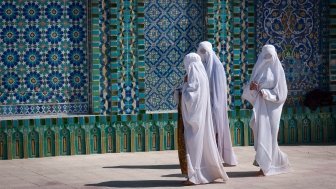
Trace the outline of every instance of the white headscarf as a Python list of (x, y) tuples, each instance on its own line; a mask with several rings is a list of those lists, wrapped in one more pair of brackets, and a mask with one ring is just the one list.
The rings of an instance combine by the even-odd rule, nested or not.
[(287, 86), (284, 71), (278, 58), (274, 45), (265, 45), (263, 48), (253, 69), (250, 83), (255, 82), (259, 84), (259, 90), (250, 90), (250, 84), (244, 86), (242, 98), (248, 100), (253, 106), (253, 114), (250, 122), (250, 126), (253, 130), (254, 138), (254, 145), (256, 152), (255, 160), (262, 170), (265, 175), (271, 175), (289, 172), (289, 163), (287, 155), (280, 150), (277, 142), (277, 138), (279, 127), (283, 104), (284, 104), (287, 96)]
[(197, 52), (201, 58), (209, 79), (210, 95), (212, 111), (212, 115), (214, 124), (214, 131), (218, 134), (218, 138), (217, 142), (219, 152), (222, 157), (224, 162), (231, 165), (238, 165), (237, 159), (234, 152), (232, 148), (231, 136), (230, 132), (228, 115), (227, 96), (227, 80), (224, 68), (218, 57), (212, 49), (211, 42), (205, 41), (200, 43)]
[[(206, 86), (201, 86), (205, 88), (201, 89), (200, 86), (200, 78), (204, 78), (204, 76), (206, 80), (207, 78), (203, 65), (202, 65), (200, 57), (195, 53), (190, 53), (184, 57), (184, 65), (188, 78), (188, 82), (186, 83), (188, 87), (184, 88), (187, 89), (187, 93), (185, 93), (184, 98), (185, 102), (188, 101), (195, 102), (201, 99), (199, 95), (205, 96), (200, 93), (203, 92), (208, 91), (208, 85)], [(197, 107), (198, 103), (191, 103), (187, 105), (193, 105)], [(188, 110), (195, 110), (194, 107), (188, 107)], [(189, 112), (193, 113), (192, 111)]]
[[(286, 101), (288, 91), (284, 71), (280, 61), (277, 55), (276, 48), (272, 45), (264, 45), (256, 63), (253, 69), (249, 84), (243, 88), (249, 88), (250, 83), (253, 81), (259, 84), (259, 91), (244, 90), (243, 97), (244, 98), (254, 104), (255, 97), (259, 94), (257, 93), (261, 91), (266, 95), (270, 98), (268, 99), (273, 101), (273, 102), (282, 104)], [(260, 90), (262, 89), (272, 89), (272, 94), (267, 92), (266, 90)]]
[(217, 57), (214, 53), (213, 48), (212, 50), (212, 45), (211, 43), (207, 41), (204, 41), (200, 43), (198, 48), (197, 50), (197, 54), (200, 55), (202, 62), (209, 77), (209, 79), (212, 73), (213, 63), (215, 61), (220, 63), (219, 59)]
[(221, 163), (221, 158), (216, 147), (214, 132), (212, 126), (213, 122), (212, 121), (209, 91), (209, 85), (206, 73), (201, 61), (201, 58), (195, 53), (189, 53), (184, 59), (184, 65), (187, 73), (188, 81), (184, 83), (182, 90), (181, 108), (184, 126), (184, 131), (186, 147), (186, 154), (188, 169), (188, 179), (195, 184), (208, 183), (220, 178), (227, 180), (228, 178)]

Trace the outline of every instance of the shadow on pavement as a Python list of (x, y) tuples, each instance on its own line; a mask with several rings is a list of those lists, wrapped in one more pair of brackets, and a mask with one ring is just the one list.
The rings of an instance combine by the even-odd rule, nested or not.
[(227, 172), (227, 174), (229, 177), (230, 178), (246, 177), (257, 177), (258, 171), (247, 171), (243, 172)]
[(172, 164), (170, 165), (124, 165), (116, 166), (112, 166), (102, 167), (105, 168), (115, 168), (132, 169), (180, 169), (180, 166), (178, 164), (174, 165), (176, 164)]
[(181, 174), (169, 174), (167, 175), (163, 175), (160, 177), (174, 177), (185, 178), (185, 176)]
[(110, 181), (93, 184), (86, 184), (85, 186), (105, 187), (109, 187), (126, 188), (142, 188), (161, 187), (183, 187), (181, 180), (127, 180), (123, 181)]

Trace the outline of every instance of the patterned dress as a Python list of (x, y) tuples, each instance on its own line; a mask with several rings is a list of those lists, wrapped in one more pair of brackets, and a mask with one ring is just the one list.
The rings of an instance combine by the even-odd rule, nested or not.
[[(180, 103), (178, 105), (178, 134), (177, 132), (178, 140), (178, 154), (180, 165), (181, 170), (182, 174), (187, 175), (187, 168), (186, 151), (184, 135), (184, 127), (183, 123), (181, 107)], [(182, 102), (181, 101), (181, 94), (179, 90), (179, 102)]]

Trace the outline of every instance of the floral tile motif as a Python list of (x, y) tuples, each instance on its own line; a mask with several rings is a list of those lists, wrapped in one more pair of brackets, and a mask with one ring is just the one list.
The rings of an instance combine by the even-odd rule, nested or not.
[(257, 24), (256, 28), (257, 34), (257, 52), (258, 54), (264, 44), (274, 44), (277, 49), (279, 57), (283, 64), (286, 75), (289, 92), (289, 97), (287, 101), (290, 105), (301, 104), (303, 99), (302, 96), (312, 89), (319, 88), (325, 88), (327, 84), (327, 46), (324, 42), (328, 33), (327, 27), (325, 26), (327, 22), (325, 18), (328, 13), (326, 7), (326, 3), (322, 0), (279, 1), (273, 0), (265, 0), (263, 1), (258, 1), (256, 8), (257, 10)]

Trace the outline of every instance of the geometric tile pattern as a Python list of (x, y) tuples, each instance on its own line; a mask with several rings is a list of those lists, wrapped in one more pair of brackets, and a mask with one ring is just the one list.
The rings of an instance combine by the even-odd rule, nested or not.
[(145, 82), (146, 78), (145, 61), (145, 12), (145, 2), (143, 1), (137, 1), (137, 5), (136, 9), (137, 15), (136, 14), (137, 24), (136, 22), (137, 28), (137, 37), (136, 39), (137, 43), (136, 47), (137, 63), (136, 71), (137, 85), (137, 99), (136, 103), (137, 113), (140, 114), (145, 114), (146, 112), (146, 87)]
[(176, 87), (180, 85), (183, 80), (184, 71), (183, 64), (183, 59), (185, 55), (191, 52), (196, 52), (198, 43), (205, 39), (206, 29), (204, 24), (206, 2), (200, 0), (192, 1), (188, 0), (164, 1), (159, 0), (155, 1), (149, 0), (145, 0), (145, 55), (146, 77), (146, 111), (169, 110), (176, 110), (176, 105), (173, 99), (173, 92)]
[[(100, 78), (95, 78), (99, 84), (99, 98), (100, 102), (99, 111), (104, 114), (110, 113), (110, 108), (109, 110), (111, 99), (111, 88), (108, 86), (111, 86), (111, 77), (108, 76), (112, 74), (111, 63), (111, 59), (109, 56), (110, 51), (110, 47), (109, 43), (113, 43), (113, 41), (109, 41), (110, 38), (108, 37), (110, 30), (111, 25), (109, 24), (110, 20), (109, 8), (110, 6), (109, 1), (99, 1), (99, 7), (97, 15), (99, 15), (99, 33), (99, 37), (96, 38), (97, 42), (96, 44), (99, 45), (99, 50), (96, 57), (98, 59), (96, 68), (97, 70), (97, 74), (99, 73)], [(116, 14), (117, 10), (114, 10), (114, 14)]]
[(144, 2), (132, 0), (126, 1), (98, 0), (92, 2), (92, 28), (93, 26), (92, 38), (94, 46), (92, 46), (93, 51), (92, 58), (94, 71), (92, 76), (93, 104), (93, 108), (95, 113), (111, 115), (122, 115), (142, 113), (145, 111), (144, 104), (144, 79), (144, 36), (143, 24), (144, 22)]
[[(161, 114), (147, 114), (144, 118), (140, 118), (134, 115), (126, 115), (135, 117), (135, 119), (118, 121), (111, 119), (111, 116), (97, 115), (89, 115), (69, 117), (23, 119), (4, 120), (0, 120), (0, 160), (7, 159), (33, 158), (66, 155), (131, 152), (157, 151), (177, 149), (177, 113)], [(284, 108), (279, 127), (279, 133), (278, 140), (280, 144), (334, 143), (336, 140), (336, 107), (334, 106), (311, 112), (308, 108), (304, 109), (300, 107), (288, 108)], [(253, 145), (254, 140), (251, 128), (248, 126), (252, 111), (250, 110), (242, 110), (238, 111), (230, 111), (229, 115), (231, 126), (231, 133), (233, 145), (238, 146), (243, 146)]]
[(0, 102), (0, 115), (40, 114), (57, 113), (88, 113), (88, 91), (89, 87), (88, 82), (87, 43), (87, 30), (86, 1), (54, 1), (0, 1)]
[[(145, 109), (149, 110), (145, 90), (147, 81), (157, 81), (163, 77), (148, 77), (148, 60), (153, 60), (158, 57), (145, 51), (145, 40), (148, 36), (147, 23), (144, 17), (149, 15), (148, 5), (154, 1), (137, 1), (89, 0), (90, 10), (83, 1), (51, 1), (41, 0), (36, 3), (29, 1), (0, 1), (0, 108), (0, 114), (39, 114), (64, 112), (75, 113), (88, 111), (87, 91), (83, 92), (83, 101), (71, 104), (69, 91), (76, 91), (80, 87), (88, 88), (88, 81), (81, 85), (71, 84), (69, 78), (72, 70), (82, 72), (87, 80), (90, 74), (92, 113), (109, 114), (105, 116), (76, 116), (64, 118), (48, 118), (0, 120), (0, 159), (29, 158), (50, 156), (115, 152), (128, 152), (176, 149), (176, 113), (156, 113), (146, 114)], [(207, 7), (203, 12), (207, 25), (202, 27), (203, 38), (211, 41), (225, 67), (230, 87), (229, 95), (231, 132), (234, 145), (253, 145), (253, 138), (248, 124), (252, 111), (237, 108), (246, 106), (237, 100), (241, 93), (241, 85), (249, 76), (256, 57), (255, 44), (254, 35), (254, 14), (262, 9), (254, 9), (255, 0), (233, 1), (209, 0), (200, 7)], [(279, 129), (279, 143), (290, 144), (313, 142), (335, 142), (336, 107), (326, 107), (313, 112), (298, 106), (293, 108), (289, 107), (284, 108)], [(327, 42), (324, 34), (328, 35), (327, 26), (328, 11), (326, 1), (320, 0), (314, 4), (314, 15), (319, 8), (321, 19), (316, 21), (319, 37), (319, 47), (323, 55), (327, 54)], [(90, 22), (88, 26), (75, 15), (82, 10), (76, 7), (70, 16), (68, 12), (70, 6), (81, 2), (84, 11), (90, 13)], [(127, 104), (119, 105), (120, 99), (124, 99), (129, 94), (136, 99), (133, 111), (137, 109), (137, 114), (127, 114)], [(135, 82), (131, 89), (120, 89), (120, 81), (126, 81), (128, 77), (120, 77), (120, 74), (135, 76), (131, 83)], [(81, 41), (69, 36), (70, 27), (74, 30), (83, 27), (84, 39)], [(166, 3), (162, 1), (155, 1), (157, 7), (180, 5), (176, 8), (184, 7), (185, 0)], [(335, 44), (333, 22), (330, 22), (330, 46)], [(122, 53), (136, 56), (135, 63), (123, 60)], [(49, 77), (62, 78), (65, 84), (61, 86), (55, 82), (51, 83)], [(91, 62), (89, 71), (86, 58), (80, 62), (81, 51)], [(53, 96), (48, 98), (48, 91), (63, 95), (59, 99)], [(133, 42), (133, 46), (125, 40), (126, 31)], [(91, 43), (87, 44), (86, 31), (90, 32)], [(60, 4), (62, 12), (60, 17), (55, 10)], [(57, 63), (59, 51), (61, 51), (61, 64)], [(335, 15), (334, 6), (330, 6), (331, 15)], [(323, 87), (323, 69), (319, 76)], [(136, 27), (136, 33), (132, 34), (130, 26)], [(335, 58), (334, 53), (332, 46), (331, 58)], [(163, 21), (156, 26), (164, 27)], [(39, 18), (34, 17), (37, 9)], [(154, 13), (164, 16), (164, 12)], [(166, 70), (165, 65), (158, 70)], [(179, 81), (183, 75), (177, 75)], [(328, 56), (323, 56), (322, 62)], [(26, 78), (31, 82), (26, 84)], [(43, 87), (49, 87), (44, 92)], [(336, 5), (334, 0), (330, 4)], [(58, 33), (63, 34), (60, 39)], [(261, 5), (256, 3), (256, 8)], [(164, 103), (167, 98), (162, 98)], [(83, 20), (87, 17), (83, 14)], [(13, 10), (16, 14), (11, 14)]]
[(330, 56), (329, 63), (330, 63), (329, 67), (330, 81), (330, 90), (335, 92), (336, 90), (336, 0), (330, 0), (330, 4), (329, 8), (330, 8), (329, 12), (330, 16), (326, 16), (330, 18), (329, 27), (329, 31), (326, 33), (330, 36), (329, 39), (329, 43), (326, 43), (329, 45), (330, 49), (329, 48)]
[(137, 75), (137, 62), (138, 58), (137, 47), (137, 16), (136, 12), (137, 8), (137, 0), (130, 0), (128, 1), (121, 1), (117, 3), (117, 24), (118, 22), (117, 30), (118, 28), (117, 40), (118, 64), (118, 95), (119, 99), (118, 104), (118, 114), (137, 114), (139, 105)]
[(129, 0), (131, 1), (120, 1), (117, 5), (117, 28), (118, 32), (116, 36), (117, 42), (110, 48), (118, 50), (115, 52), (111, 51), (117, 58), (115, 63), (112, 64), (112, 68), (117, 68), (117, 77), (118, 85), (111, 92), (116, 95), (115, 89), (118, 89), (118, 99), (117, 106), (117, 112), (114, 111), (116, 108), (112, 105), (113, 114), (132, 114), (145, 113), (144, 104), (145, 93), (144, 92), (144, 82), (145, 80), (144, 69), (144, 2), (143, 1)]
[(248, 13), (247, 4), (246, 0), (240, 3), (236, 1), (227, 1), (226, 11), (227, 9), (228, 18), (226, 21), (229, 30), (228, 32), (227, 39), (230, 43), (223, 43), (223, 50), (224, 62), (227, 62), (228, 78), (228, 86), (229, 88), (228, 93), (230, 94), (228, 99), (229, 101), (230, 108), (234, 108), (238, 109), (242, 108), (242, 101), (241, 97), (243, 84), (247, 81), (246, 75), (247, 71), (247, 67), (248, 33), (248, 23), (247, 17)]
[(255, 60), (254, 52), (255, 54), (254, 23), (254, 8), (253, 1), (243, 0), (245, 1), (231, 1), (227, 0), (225, 1), (208, 1), (207, 6), (208, 7), (207, 14), (207, 24), (208, 31), (207, 36), (209, 41), (212, 42), (214, 49), (222, 62), (226, 72), (228, 88), (228, 104), (231, 109), (235, 109), (246, 108), (246, 103), (243, 103), (241, 99), (242, 89), (243, 84), (247, 81)]
[(101, 87), (101, 82), (103, 75), (101, 70), (103, 65), (101, 63), (102, 59), (102, 55), (101, 44), (103, 43), (103, 39), (101, 30), (102, 26), (102, 22), (101, 22), (103, 14), (107, 14), (102, 10), (101, 0), (90, 0), (90, 11), (90, 25), (89, 25), (91, 37), (91, 41), (89, 45), (91, 53), (89, 53), (89, 56), (91, 64), (91, 76), (90, 74), (91, 92), (92, 92), (90, 98), (92, 105), (92, 113), (99, 114), (104, 112), (105, 108), (101, 105), (102, 101), (101, 94), (103, 94), (105, 87)]
[[(101, 28), (101, 38), (109, 41), (102, 41), (105, 47), (106, 51), (101, 53), (104, 58), (104, 62), (102, 62), (102, 67), (101, 71), (102, 77), (101, 81), (105, 83), (101, 83), (102, 95), (106, 94), (106, 97), (101, 95), (104, 105), (102, 110), (104, 114), (118, 114), (119, 110), (119, 103), (120, 99), (119, 90), (119, 80), (118, 76), (119, 66), (119, 59), (118, 38), (118, 34), (123, 31), (118, 28), (119, 23), (118, 20), (119, 9), (118, 6), (118, 1), (111, 1), (109, 0), (104, 3), (106, 7), (102, 7), (102, 13), (106, 14), (100, 20), (101, 26), (105, 26), (105, 31)], [(103, 74), (105, 70), (106, 74)]]
[(329, 69), (329, 65), (331, 64), (329, 60), (329, 56), (333, 53), (330, 53), (329, 45), (329, 38), (330, 40), (329, 32), (331, 31), (330, 26), (330, 18), (329, 18), (331, 14), (330, 11), (330, 5), (331, 5), (330, 1), (326, 0), (320, 0), (320, 7), (319, 5), (320, 11), (320, 28), (321, 34), (319, 42), (320, 47), (321, 51), (321, 55), (319, 59), (321, 60), (322, 64), (323, 64), (321, 73), (319, 76), (320, 87), (326, 90), (330, 89), (330, 77), (327, 75), (330, 75)]
[[(306, 0), (299, 3), (282, 1), (284, 6), (270, 8), (271, 0), (258, 1), (255, 8), (253, 0), (235, 1), (217, 1), (213, 0), (203, 1), (144, 1), (130, 0), (124, 1), (98, 0), (84, 1), (59, 1), (51, 0), (29, 1), (9, 1), (1, 0), (0, 5), (0, 98), (0, 115), (40, 114), (57, 113), (88, 113), (90, 109), (94, 113), (118, 115), (144, 114), (146, 110), (151, 111), (177, 109), (172, 97), (173, 89), (181, 83), (184, 74), (183, 63), (184, 55), (195, 50), (200, 41), (207, 39), (211, 41), (226, 70), (229, 85), (228, 102), (232, 109), (246, 108), (246, 104), (240, 100), (242, 85), (247, 80), (261, 46), (267, 42), (274, 43), (278, 49), (280, 58), (285, 66), (290, 91), (288, 100), (291, 105), (300, 101), (302, 95), (313, 87), (327, 87), (328, 31), (328, 2), (324, 0), (315, 1)], [(258, 14), (256, 18), (257, 29), (254, 33), (254, 12)], [(88, 31), (92, 42), (88, 44)], [(263, 24), (272, 21), (273, 25)], [(92, 101), (92, 107), (89, 108), (89, 101)], [(295, 15), (297, 19), (288, 19)], [(281, 31), (285, 31), (285, 35), (280, 35)], [(89, 17), (91, 25), (87, 25)], [(300, 69), (300, 73), (292, 71)], [(271, 15), (266, 12), (273, 11)], [(257, 41), (253, 38), (257, 35)]]
[(327, 44), (326, 26), (328, 14), (326, 7), (327, 3), (323, 0), (281, 1), (281, 3), (271, 0), (266, 0), (262, 1), (258, 1), (256, 10), (257, 14), (257, 23), (256, 28), (257, 34), (256, 38), (257, 42), (257, 53), (259, 53), (263, 45), (269, 43), (275, 45), (279, 57), (282, 62), (286, 76), (289, 93), (287, 101), (288, 105), (297, 105), (302, 103), (303, 97), (308, 91), (317, 88), (327, 88), (328, 84), (327, 61), (328, 57)]

